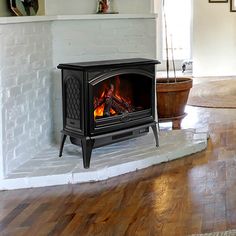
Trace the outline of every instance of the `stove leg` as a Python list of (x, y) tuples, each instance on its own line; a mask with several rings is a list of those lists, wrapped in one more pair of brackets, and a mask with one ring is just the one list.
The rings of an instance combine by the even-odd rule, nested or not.
[(67, 135), (63, 134), (61, 136), (61, 142), (59, 154), (59, 157), (63, 156), (62, 155), (64, 145)]
[(94, 146), (94, 141), (90, 139), (82, 138), (81, 141), (82, 150), (83, 160), (83, 165), (85, 169), (88, 169), (90, 166), (90, 161), (92, 152), (93, 144)]
[(160, 146), (159, 145), (158, 135), (157, 130), (156, 124), (154, 125), (152, 125), (151, 128), (152, 128), (156, 143), (156, 147)]

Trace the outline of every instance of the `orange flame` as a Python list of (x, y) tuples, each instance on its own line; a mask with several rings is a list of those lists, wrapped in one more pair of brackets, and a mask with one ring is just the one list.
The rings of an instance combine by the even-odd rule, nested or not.
[(103, 116), (103, 112), (104, 110), (105, 104), (100, 105), (102, 106), (96, 107), (98, 108), (94, 110), (94, 119), (96, 119), (96, 117), (101, 116), (102, 117)]

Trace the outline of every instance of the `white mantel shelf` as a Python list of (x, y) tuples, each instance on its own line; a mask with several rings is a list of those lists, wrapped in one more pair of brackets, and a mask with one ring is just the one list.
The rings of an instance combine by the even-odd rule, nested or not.
[(153, 19), (157, 18), (157, 14), (85, 14), (83, 15), (67, 15), (47, 16), (22, 16), (4, 17), (0, 17), (0, 24), (7, 24), (24, 23), (37, 22), (46, 21), (75, 20), (97, 20), (118, 19)]

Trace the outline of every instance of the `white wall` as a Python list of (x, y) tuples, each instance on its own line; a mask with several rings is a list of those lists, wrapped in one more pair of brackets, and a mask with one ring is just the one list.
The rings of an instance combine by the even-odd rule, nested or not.
[(99, 60), (140, 57), (156, 58), (156, 43), (155, 45), (156, 38), (156, 31), (155, 33), (156, 22), (156, 18), (148, 19), (106, 19), (96, 20), (98, 19), (71, 21), (55, 21), (52, 26), (53, 42), (53, 55), (54, 61), (53, 63), (55, 67), (60, 63), (76, 62), (81, 61)]
[[(3, 137), (3, 130), (4, 128), (2, 124), (2, 118), (4, 118), (2, 113), (0, 112), (0, 180), (3, 179), (4, 175), (4, 166), (3, 149), (2, 151), (3, 147), (2, 143)], [(4, 48), (3, 41), (3, 37), (4, 33), (2, 28), (0, 26), (0, 52), (2, 52)], [(0, 87), (2, 84), (2, 75), (3, 63), (3, 59), (0, 55)], [(2, 101), (2, 97), (3, 93), (1, 89), (0, 91), (0, 111), (1, 111), (3, 107)]]
[(209, 76), (232, 75), (236, 75), (236, 13), (229, 12), (229, 4), (223, 3), (210, 3), (205, 0), (194, 0), (193, 41), (193, 70), (194, 76)]
[[(206, 0), (193, 0), (194, 9), (193, 22), (193, 61), (194, 59), (193, 68), (193, 72), (195, 76), (216, 75), (236, 75), (236, 60), (234, 55), (236, 51), (236, 13), (231, 13), (229, 10), (229, 3), (210, 3)], [(159, 37), (157, 41), (157, 59), (161, 59), (161, 31), (160, 33), (161, 25), (161, 0), (112, 0), (114, 4), (114, 10), (118, 11), (121, 13), (146, 13), (155, 12), (159, 13), (157, 28), (158, 32), (156, 37)], [(96, 0), (45, 0), (46, 15), (53, 15), (92, 14), (96, 12)], [(0, 4), (0, 15), (3, 10), (5, 15), (6, 10), (6, 6)], [(158, 67), (160, 68), (165, 69), (164, 64)]]
[[(97, 5), (97, 0), (45, 0), (45, 11), (46, 15), (68, 15), (87, 14), (91, 14), (96, 13)], [(118, 11), (120, 13), (149, 13), (153, 11), (153, 1), (155, 0), (111, 0), (111, 3), (112, 1), (114, 7), (114, 11)]]
[[(194, 76), (219, 76), (236, 75), (236, 13), (230, 12), (229, 3), (209, 3), (208, 0), (193, 0), (193, 37), (192, 46), (193, 68), (193, 72)], [(157, 58), (161, 60), (161, 10), (161, 0), (154, 0), (155, 6), (154, 4), (155, 11), (159, 14), (157, 26), (158, 28), (157, 39), (158, 37), (157, 46)], [(161, 69), (165, 69), (164, 61), (158, 68)]]

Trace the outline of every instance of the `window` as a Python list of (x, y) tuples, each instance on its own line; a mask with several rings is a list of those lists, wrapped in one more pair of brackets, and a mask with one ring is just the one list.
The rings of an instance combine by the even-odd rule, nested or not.
[[(169, 54), (169, 58), (171, 54), (171, 47), (173, 47), (174, 60), (182, 60), (191, 58), (191, 38), (192, 16), (192, 0), (165, 0), (165, 9), (167, 25), (168, 46)], [(164, 19), (163, 22), (163, 28), (162, 51), (163, 59), (167, 58), (166, 57), (166, 49), (165, 34)]]

